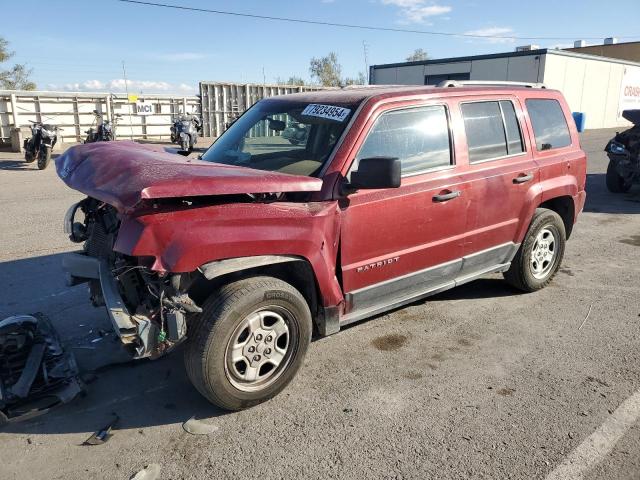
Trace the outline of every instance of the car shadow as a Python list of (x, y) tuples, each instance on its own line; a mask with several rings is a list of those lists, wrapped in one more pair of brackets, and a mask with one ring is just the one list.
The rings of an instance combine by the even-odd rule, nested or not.
[(95, 308), (90, 304), (85, 286), (66, 287), (62, 267), (62, 253), (12, 261), (0, 262), (0, 277), (7, 280), (0, 292), (0, 319), (16, 314), (41, 312), (48, 316), (68, 350), (74, 353), (86, 386), (86, 392), (68, 404), (56, 408), (47, 414), (28, 420), (8, 424), (0, 430), (5, 433), (57, 434), (64, 433), (93, 432), (104, 426), (115, 413), (120, 419), (116, 428), (137, 429), (184, 422), (193, 416), (200, 418), (216, 417), (225, 413), (205, 400), (190, 383), (183, 365), (183, 347), (179, 346), (161, 359), (131, 361), (113, 332), (104, 307)]
[(584, 211), (595, 213), (630, 214), (640, 214), (640, 186), (634, 185), (628, 193), (613, 193), (609, 192), (606, 186), (606, 175), (601, 173), (596, 173), (592, 174), (587, 174), (586, 188), (587, 196)]

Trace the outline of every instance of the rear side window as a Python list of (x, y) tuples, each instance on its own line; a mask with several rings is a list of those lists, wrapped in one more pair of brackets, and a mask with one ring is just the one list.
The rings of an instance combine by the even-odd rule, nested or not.
[(525, 101), (533, 129), (536, 142), (536, 146), (539, 151), (568, 146), (571, 142), (569, 131), (565, 117), (561, 107), (558, 101), (554, 99), (528, 99)]
[(503, 157), (524, 152), (523, 147), (521, 133), (513, 105), (511, 101), (487, 101), (461, 104), (461, 108), (466, 132), (470, 164)]
[(373, 126), (359, 152), (356, 161), (365, 158), (384, 156), (397, 157), (401, 159), (403, 176), (434, 168), (448, 166), (452, 164), (450, 145), (449, 129), (447, 113), (445, 107), (439, 105), (390, 111), (381, 115)]

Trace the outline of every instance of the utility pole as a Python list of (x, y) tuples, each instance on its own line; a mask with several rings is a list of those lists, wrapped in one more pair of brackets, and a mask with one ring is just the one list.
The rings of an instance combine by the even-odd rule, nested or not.
[(130, 138), (132, 141), (133, 139), (133, 127), (132, 122), (131, 107), (131, 103), (129, 99), (128, 80), (127, 79), (125, 62), (123, 61), (122, 60), (122, 65), (123, 73), (125, 84), (125, 90), (127, 98), (127, 102), (129, 113)]
[(363, 49), (365, 68), (365, 75), (367, 83), (368, 85), (370, 81), (369, 76), (369, 67), (368, 56), (369, 50), (369, 46), (364, 39), (362, 43), (363, 45)]

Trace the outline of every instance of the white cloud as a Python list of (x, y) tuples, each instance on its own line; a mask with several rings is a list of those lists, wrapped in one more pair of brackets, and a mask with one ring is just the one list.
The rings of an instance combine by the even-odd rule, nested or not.
[(431, 17), (445, 14), (451, 12), (452, 8), (451, 6), (432, 4), (429, 3), (425, 0), (382, 0), (382, 4), (397, 6), (400, 10), (400, 14), (405, 22), (412, 23), (424, 23)]
[(204, 60), (208, 55), (202, 53), (194, 52), (174, 52), (172, 53), (167, 53), (154, 55), (154, 58), (160, 60), (174, 62)]
[(474, 35), (478, 37), (487, 37), (483, 39), (476, 38), (493, 44), (508, 43), (513, 43), (516, 39), (511, 38), (515, 33), (511, 27), (489, 27), (487, 28), (477, 29), (464, 32), (467, 35)]
[(74, 82), (63, 84), (48, 84), (47, 88), (51, 90), (66, 91), (89, 92), (97, 91), (102, 92), (117, 92), (119, 93), (127, 91), (127, 86), (130, 93), (141, 93), (150, 94), (157, 93), (166, 94), (177, 93), (193, 95), (197, 92), (197, 87), (184, 83), (177, 84), (177, 85), (162, 81), (138, 80), (127, 80), (126, 85), (124, 79), (113, 79), (106, 82), (98, 80), (89, 80), (82, 82)]

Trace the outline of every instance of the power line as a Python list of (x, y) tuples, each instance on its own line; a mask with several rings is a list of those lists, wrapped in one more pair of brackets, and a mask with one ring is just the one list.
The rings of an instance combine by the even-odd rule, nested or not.
[[(262, 15), (227, 11), (209, 9), (170, 4), (135, 0), (116, 0), (125, 3), (190, 11), (213, 14), (277, 21), (286, 22), (318, 25), (367, 30), (394, 32), (454, 37), (515, 40), (573, 40), (577, 38), (588, 40), (600, 40), (603, 36), (584, 36), (576, 35), (571, 37), (561, 36), (554, 37), (534, 36), (485, 35), (478, 34), (430, 31), (376, 26), (353, 24), (339, 23), (293, 18)], [(621, 38), (636, 38), (634, 37), (618, 37)]]

